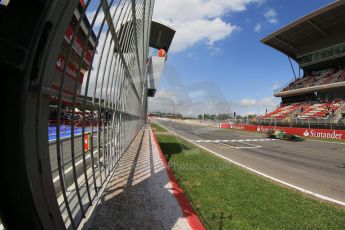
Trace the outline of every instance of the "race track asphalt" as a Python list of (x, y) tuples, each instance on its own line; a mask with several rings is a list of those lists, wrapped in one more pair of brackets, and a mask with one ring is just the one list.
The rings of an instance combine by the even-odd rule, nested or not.
[(268, 139), (265, 134), (244, 132), (237, 130), (223, 129), (163, 120), (154, 120), (160, 124), (179, 135), (224, 157), (282, 181), (301, 188), (341, 202), (345, 202), (345, 143), (333, 143), (309, 140), (298, 142), (293, 142), (281, 140)]

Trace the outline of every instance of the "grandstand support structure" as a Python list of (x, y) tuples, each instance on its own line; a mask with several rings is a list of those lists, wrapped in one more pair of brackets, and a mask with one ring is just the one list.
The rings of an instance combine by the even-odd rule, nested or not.
[[(5, 103), (3, 107), (5, 134), (4, 146), (1, 156), (0, 167), (2, 179), (2, 193), (0, 205), (1, 221), (6, 229), (76, 229), (95, 203), (104, 184), (128, 146), (147, 121), (148, 67), (150, 41), (158, 40), (151, 36), (151, 26), (154, 0), (34, 0), (32, 1), (10, 1), (8, 5), (0, 5), (0, 65), (4, 82)], [(168, 48), (175, 33), (165, 36), (164, 28), (157, 24), (155, 31), (166, 37), (165, 44)], [(70, 167), (65, 172), (64, 167)]]

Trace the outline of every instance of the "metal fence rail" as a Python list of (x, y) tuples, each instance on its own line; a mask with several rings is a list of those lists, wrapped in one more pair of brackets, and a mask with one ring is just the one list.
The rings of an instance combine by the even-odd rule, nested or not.
[[(12, 130), (20, 147), (10, 147), (16, 141), (9, 139), (7, 151), (11, 155), (15, 150), (21, 165), (12, 157), (6, 155), (2, 162), (4, 176), (8, 178), (12, 174), (22, 178), (18, 181), (4, 181), (10, 186), (17, 186), (22, 183), (25, 202), (16, 203), (23, 206), (23, 210), (15, 210), (15, 205), (5, 201), (1, 206), (1, 216), (6, 227), (19, 229), (25, 226), (31, 226), (36, 229), (76, 229), (97, 197), (104, 184), (124, 152), (145, 122), (147, 111), (147, 63), (149, 48), (149, 36), (154, 0), (99, 0), (75, 1), (57, 0), (55, 1), (33, 1), (30, 5), (38, 7), (34, 21), (22, 23), (28, 26), (27, 35), (28, 43), (22, 47), (25, 51), (22, 59), (5, 66), (16, 74), (22, 78), (13, 80), (9, 77), (6, 85), (20, 92), (9, 101), (17, 100), (17, 111), (8, 108), (8, 114), (13, 114), (7, 121), (19, 123), (5, 129)], [(14, 4), (5, 11), (15, 20), (15, 12), (29, 4)], [(12, 200), (20, 197), (19, 191), (7, 190), (7, 198)], [(15, 21), (24, 20), (30, 14), (26, 12)], [(14, 166), (23, 168), (15, 172), (10, 168)], [(13, 42), (9, 35), (0, 38)], [(8, 48), (8, 54), (15, 50), (15, 46)], [(21, 224), (15, 219), (23, 217)]]

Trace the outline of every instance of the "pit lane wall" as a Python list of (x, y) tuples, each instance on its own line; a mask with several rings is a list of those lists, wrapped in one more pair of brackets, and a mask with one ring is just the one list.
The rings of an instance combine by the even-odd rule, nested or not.
[(285, 132), (289, 134), (295, 134), (299, 135), (303, 137), (317, 138), (330, 139), (345, 140), (345, 130), (339, 130), (323, 129), (301, 128), (291, 128), (287, 127), (271, 126), (252, 125), (240, 124), (232, 124), (220, 123), (219, 126), (221, 128), (228, 128), (244, 130), (249, 131), (264, 132), (264, 133), (271, 129), (276, 130), (280, 130)]

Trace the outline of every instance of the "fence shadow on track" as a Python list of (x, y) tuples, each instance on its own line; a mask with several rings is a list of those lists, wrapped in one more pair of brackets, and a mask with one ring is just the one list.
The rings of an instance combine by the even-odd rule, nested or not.
[(167, 175), (158, 153), (153, 152), (151, 135), (146, 131), (134, 141), (134, 145), (139, 147), (130, 147), (112, 176), (112, 177), (91, 217), (83, 227), (86, 229), (171, 229), (176, 226), (176, 222), (180, 219), (184, 217), (168, 185), (170, 180)]

